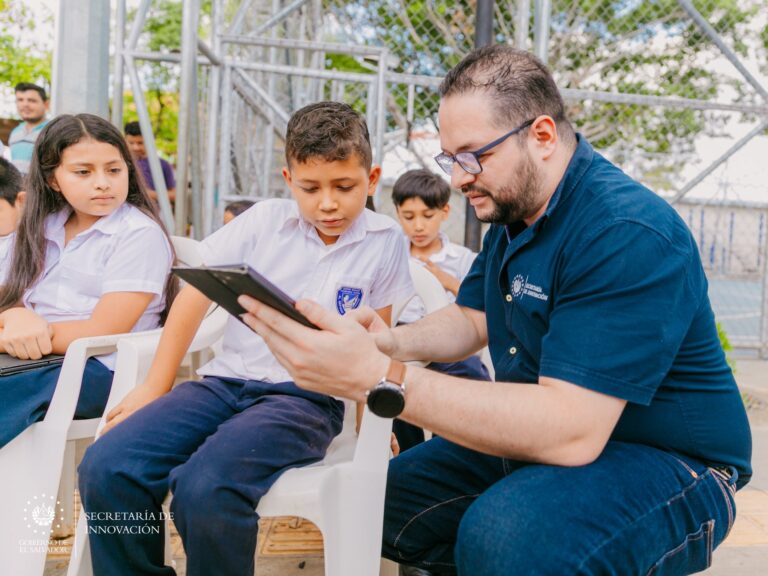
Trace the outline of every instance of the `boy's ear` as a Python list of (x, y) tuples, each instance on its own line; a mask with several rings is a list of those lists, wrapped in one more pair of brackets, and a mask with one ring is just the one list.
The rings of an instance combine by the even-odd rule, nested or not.
[(450, 203), (447, 203), (446, 205), (441, 208), (441, 211), (443, 212), (443, 216), (446, 220), (447, 219), (450, 213), (451, 208)]
[(23, 208), (24, 205), (26, 200), (26, 191), (20, 190), (22, 191), (17, 192), (15, 203), (19, 208)]
[(284, 166), (282, 169), (282, 175), (286, 183), (289, 187), (292, 185), (292, 179), (290, 171), (288, 167)]
[(369, 179), (368, 188), (369, 188), (368, 195), (370, 196), (374, 194), (380, 178), (382, 170), (380, 166), (376, 165), (372, 165), (369, 175)]

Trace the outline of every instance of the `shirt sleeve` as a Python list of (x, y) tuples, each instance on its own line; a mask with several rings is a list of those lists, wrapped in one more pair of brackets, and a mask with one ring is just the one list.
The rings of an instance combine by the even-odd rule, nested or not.
[(132, 228), (118, 235), (116, 248), (107, 261), (104, 273), (103, 293), (118, 292), (143, 292), (162, 295), (172, 263), (172, 253), (168, 238), (157, 225)]
[[(384, 256), (371, 288), (369, 304), (373, 309), (381, 309), (407, 299), (415, 292), (410, 275), (408, 262), (409, 258), (408, 245), (399, 230), (389, 229), (387, 239), (382, 243)], [(393, 249), (387, 249), (390, 245)]]
[(667, 375), (701, 301), (700, 292), (694, 288), (695, 267), (702, 268), (692, 239), (686, 230), (684, 242), (673, 242), (643, 224), (623, 221), (611, 224), (583, 241), (565, 262), (553, 301), (549, 329), (543, 340), (539, 375), (565, 380), (577, 385), (635, 403), (649, 404), (660, 384)]

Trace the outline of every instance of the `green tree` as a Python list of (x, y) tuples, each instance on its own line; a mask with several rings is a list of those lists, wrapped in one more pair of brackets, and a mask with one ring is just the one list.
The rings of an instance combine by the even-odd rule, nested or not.
[(0, 83), (12, 86), (20, 82), (33, 82), (50, 87), (51, 52), (38, 50), (33, 46), (29, 46), (20, 41), (19, 34), (20, 30), (34, 31), (40, 18), (48, 19), (52, 16), (48, 13), (33, 13), (31, 9), (19, 0), (0, 0)]
[[(548, 64), (561, 88), (654, 96), (667, 96), (708, 100), (728, 98), (735, 93), (745, 100), (757, 100), (750, 88), (716, 72), (711, 64), (720, 54), (675, 0), (553, 0)], [(371, 0), (341, 3), (336, 0), (326, 0), (325, 7), (341, 25), (345, 40), (385, 46), (400, 60), (396, 71), (441, 76), (473, 47), (475, 0), (418, 0), (410, 3), (393, 0)], [(611, 103), (582, 99), (569, 102), (569, 113), (579, 129), (598, 149), (611, 149), (613, 158), (623, 164), (631, 163), (646, 181), (661, 189), (669, 188), (693, 151), (694, 139), (703, 134), (713, 135), (723, 133), (726, 115), (705, 111)], [(708, 0), (696, 3), (697, 9), (734, 50), (742, 56), (759, 48), (756, 61), (768, 61), (768, 27), (762, 30), (757, 28), (764, 0)], [(495, 7), (495, 41), (513, 43), (516, 2), (497, 0)], [(437, 110), (437, 95), (427, 89), (416, 98), (415, 119), (429, 119)], [(406, 92), (395, 88), (388, 108), (391, 113), (391, 124), (398, 123), (398, 110), (405, 108)], [(337, 69), (345, 69), (343, 60), (330, 58)]]

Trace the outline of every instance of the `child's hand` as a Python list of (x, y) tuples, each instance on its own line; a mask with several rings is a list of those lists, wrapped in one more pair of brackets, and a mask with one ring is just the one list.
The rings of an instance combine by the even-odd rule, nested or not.
[(438, 279), (445, 290), (450, 292), (455, 295), (457, 295), (460, 284), (460, 282), (457, 278), (446, 272), (426, 257), (420, 257), (419, 259), (424, 263), (427, 270), (433, 274)]
[(391, 435), (391, 439), (390, 446), (393, 456), (398, 456), (400, 452), (400, 448), (399, 443), (396, 436), (394, 432)]
[(107, 421), (101, 433), (104, 434), (135, 412), (164, 394), (155, 388), (143, 384), (133, 389), (113, 410), (107, 414)]
[(9, 355), (25, 360), (30, 359), (36, 360), (52, 352), (52, 345), (53, 329), (46, 320), (27, 308), (18, 307), (8, 309), (1, 314), (3, 325), (2, 334), (0, 334), (0, 344)]

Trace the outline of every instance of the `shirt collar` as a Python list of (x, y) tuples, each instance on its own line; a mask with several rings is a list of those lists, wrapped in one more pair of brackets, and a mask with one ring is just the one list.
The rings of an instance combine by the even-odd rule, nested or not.
[[(119, 231), (123, 217), (132, 207), (126, 202), (110, 214), (99, 219), (89, 228), (79, 234), (90, 234), (98, 232), (104, 235), (113, 235)], [(57, 212), (48, 216), (45, 223), (45, 234), (47, 239), (63, 244), (64, 232), (64, 225), (73, 211), (70, 206), (67, 206)]]
[[(337, 241), (332, 246), (348, 244), (362, 240), (368, 232), (373, 232), (387, 229), (390, 225), (386, 218), (380, 216), (366, 208), (354, 221), (348, 229), (343, 232)], [(292, 202), (291, 212), (279, 228), (281, 230), (291, 227), (297, 228), (304, 234), (309, 237), (313, 237), (322, 242), (314, 226), (300, 214), (297, 203)]]

